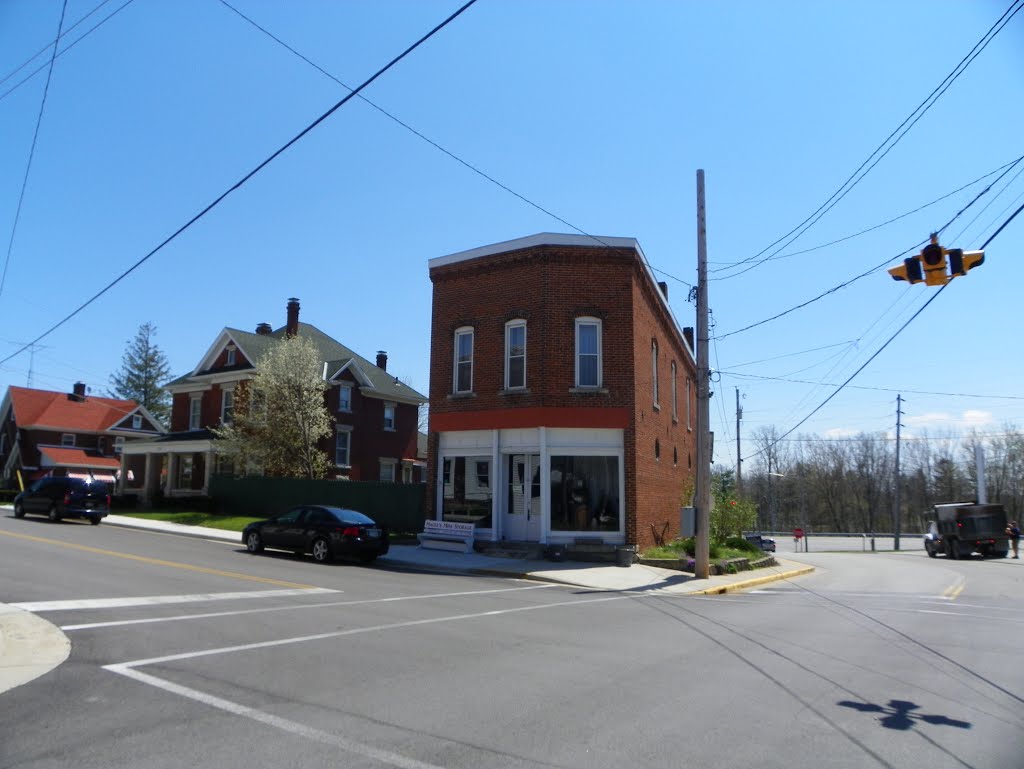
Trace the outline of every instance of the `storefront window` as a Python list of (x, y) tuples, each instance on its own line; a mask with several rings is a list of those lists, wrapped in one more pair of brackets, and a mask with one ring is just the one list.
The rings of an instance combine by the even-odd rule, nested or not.
[(492, 522), (491, 456), (472, 456), (470, 457), (451, 457), (443, 459), (443, 520), (457, 522), (470, 522), (481, 528), (491, 528)]
[(551, 531), (580, 531), (585, 530), (620, 531), (619, 488), (619, 458), (611, 456), (551, 456)]

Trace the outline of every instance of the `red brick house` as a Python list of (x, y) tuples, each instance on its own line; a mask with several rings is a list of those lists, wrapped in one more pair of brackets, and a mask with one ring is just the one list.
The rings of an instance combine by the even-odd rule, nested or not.
[[(0, 409), (0, 463), (3, 485), (8, 488), (20, 488), (32, 480), (48, 476), (92, 477), (113, 484), (122, 468), (121, 454), (125, 445), (162, 434), (165, 430), (146, 409), (134, 401), (87, 395), (85, 383), (76, 383), (71, 393), (9, 386)], [(123, 470), (133, 476), (144, 468), (141, 463), (127, 462)]]
[(478, 539), (569, 544), (582, 537), (599, 538), (605, 544), (651, 545), (657, 537), (679, 535), (679, 508), (689, 503), (695, 472), (696, 371), (691, 330), (680, 328), (669, 308), (666, 285), (657, 282), (636, 240), (545, 233), (432, 259), (428, 269), (433, 286), (428, 473), (434, 484), (427, 501), (435, 519), (476, 523)]
[(334, 419), (331, 437), (320, 446), (332, 462), (331, 478), (406, 483), (421, 482), (425, 466), (417, 451), (419, 406), (428, 399), (386, 371), (387, 355), (381, 350), (373, 364), (310, 324), (299, 323), (299, 300), (292, 298), (287, 305), (286, 324), (274, 331), (268, 322), (258, 324), (253, 332), (224, 327), (191, 372), (164, 385), (172, 394), (171, 432), (155, 440), (131, 445), (125, 455), (142, 457), (146, 470), (123, 489), (151, 501), (158, 489), (167, 497), (207, 495), (211, 473), (226, 469), (218, 466), (216, 439), (210, 430), (231, 419), (235, 388), (254, 375), (256, 363), (268, 348), (286, 336), (297, 334), (309, 338), (319, 351), (328, 388), (325, 396), (327, 409)]

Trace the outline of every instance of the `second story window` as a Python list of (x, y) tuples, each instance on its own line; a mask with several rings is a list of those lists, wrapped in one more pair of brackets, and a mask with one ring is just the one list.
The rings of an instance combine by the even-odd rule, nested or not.
[(76, 436), (73, 434), (61, 434), (61, 446), (68, 447), (74, 447), (76, 444)]
[(226, 366), (234, 366), (236, 363), (236, 348), (232, 346), (227, 348), (226, 353)]
[(343, 383), (339, 385), (338, 392), (338, 408), (339, 412), (352, 412), (352, 386), (349, 384)]
[(473, 360), (474, 332), (472, 328), (460, 328), (455, 333), (454, 393), (472, 393), (473, 381)]
[(190, 400), (189, 425), (189, 430), (197, 430), (201, 428), (202, 397), (200, 396), (193, 396)]
[(138, 414), (134, 414), (132, 418), (132, 429), (142, 429), (142, 416)]
[(118, 455), (122, 453), (125, 441), (125, 438), (122, 436), (117, 436), (114, 440), (114, 453)]
[(506, 324), (505, 347), (505, 389), (526, 388), (526, 322), (522, 320), (514, 320)]
[(396, 428), (395, 418), (396, 406), (392, 403), (385, 403), (384, 406), (384, 423), (383, 421), (384, 430), (389, 431), (394, 431)]
[(657, 407), (659, 403), (658, 362), (658, 346), (656, 340), (652, 340), (652, 387), (653, 405)]
[(678, 421), (677, 394), (677, 384), (676, 380), (677, 370), (676, 362), (672, 360), (671, 367), (671, 395), (672, 417), (674, 421)]
[(230, 424), (233, 417), (233, 411), (234, 395), (233, 390), (225, 389), (222, 393), (221, 424)]
[(576, 387), (583, 388), (599, 388), (602, 384), (602, 324), (598, 318), (576, 318), (575, 329), (576, 357)]
[(686, 384), (686, 425), (688, 430), (692, 429), (691, 422), (691, 380), (687, 377)]

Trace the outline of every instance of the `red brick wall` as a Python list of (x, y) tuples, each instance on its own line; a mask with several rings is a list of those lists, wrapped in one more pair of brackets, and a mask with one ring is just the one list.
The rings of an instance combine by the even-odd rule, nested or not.
[[(636, 253), (632, 249), (561, 246), (541, 246), (432, 268), (433, 306), (431, 337), (430, 414), (439, 415), (539, 407), (628, 408), (632, 424), (624, 431), (626, 488), (627, 540), (647, 548), (664, 530), (666, 538), (678, 535), (679, 510), (694, 470), (686, 458), (693, 452), (693, 433), (685, 429), (685, 377), (695, 378), (694, 364)], [(575, 318), (590, 315), (602, 319), (602, 387), (600, 392), (572, 392), (575, 376)], [(504, 392), (505, 322), (519, 318), (527, 320), (527, 393)], [(454, 331), (465, 325), (474, 328), (473, 396), (453, 396)], [(660, 411), (652, 408), (651, 338), (659, 340)], [(673, 423), (671, 407), (671, 360), (676, 360), (679, 421)], [(432, 431), (428, 459), (428, 488), (436, 477), (437, 437)], [(658, 439), (661, 459), (654, 459), (654, 440)], [(433, 508), (434, 494), (429, 493), (428, 508)], [(673, 463), (673, 448), (679, 459)]]

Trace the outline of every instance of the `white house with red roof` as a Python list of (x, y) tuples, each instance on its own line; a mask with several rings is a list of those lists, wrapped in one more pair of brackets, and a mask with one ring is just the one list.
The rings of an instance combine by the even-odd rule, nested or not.
[[(0, 478), (7, 488), (21, 488), (30, 481), (45, 476), (90, 477), (113, 484), (121, 471), (121, 454), (126, 443), (162, 435), (166, 431), (148, 411), (133, 400), (98, 397), (87, 394), (85, 383), (76, 383), (71, 393), (9, 386), (0, 408)], [(125, 470), (133, 474), (143, 469), (129, 465)]]

